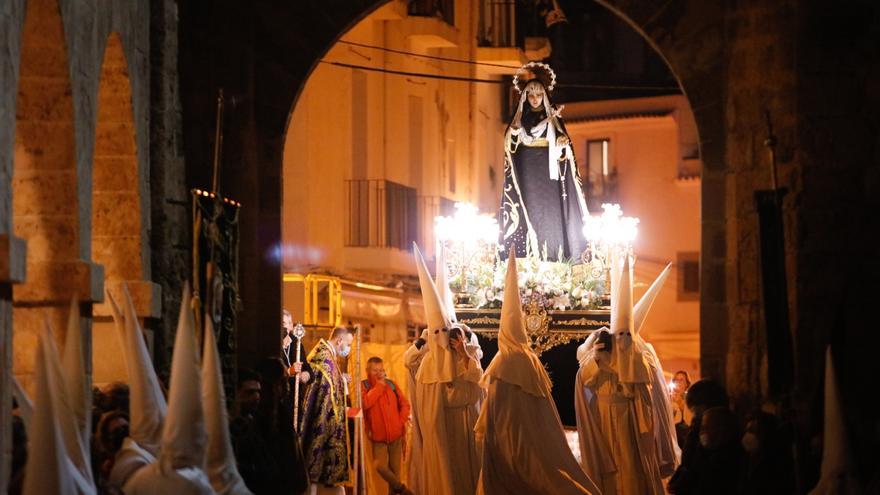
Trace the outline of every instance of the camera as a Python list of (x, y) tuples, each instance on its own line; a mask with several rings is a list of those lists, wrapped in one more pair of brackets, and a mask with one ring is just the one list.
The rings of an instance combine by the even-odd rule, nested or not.
[(600, 350), (611, 353), (612, 349), (613, 341), (613, 337), (611, 333), (606, 330), (599, 330), (598, 333), (598, 337), (597, 342), (604, 344), (604, 348)]
[(470, 341), (472, 333), (469, 329), (458, 326), (453, 326), (449, 332), (449, 336), (450, 340), (460, 340), (466, 343)]

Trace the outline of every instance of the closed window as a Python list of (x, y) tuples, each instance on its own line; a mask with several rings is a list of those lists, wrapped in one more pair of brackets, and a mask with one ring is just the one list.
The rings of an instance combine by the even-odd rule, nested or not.
[(582, 178), (585, 182), (585, 193), (589, 202), (589, 210), (599, 210), (602, 202), (615, 202), (616, 186), (616, 169), (611, 159), (611, 140), (607, 138), (588, 140), (586, 148), (586, 177)]
[(677, 273), (678, 271), (678, 301), (691, 301), (699, 299), (700, 285), (700, 275), (699, 252), (680, 252), (678, 255)]

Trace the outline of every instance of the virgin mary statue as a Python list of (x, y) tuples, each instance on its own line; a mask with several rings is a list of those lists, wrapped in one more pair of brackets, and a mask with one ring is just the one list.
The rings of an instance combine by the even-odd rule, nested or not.
[(570, 140), (561, 115), (562, 108), (552, 105), (550, 94), (555, 85), (555, 74), (547, 64), (530, 62), (518, 70), (513, 82), (520, 95), (516, 110), (505, 132), (504, 143), (505, 162), (503, 191), (501, 201), (501, 226), (500, 241), (503, 258), (513, 246), (517, 257), (538, 256), (549, 261), (578, 258), (587, 247), (583, 233), (584, 219), (588, 213)]

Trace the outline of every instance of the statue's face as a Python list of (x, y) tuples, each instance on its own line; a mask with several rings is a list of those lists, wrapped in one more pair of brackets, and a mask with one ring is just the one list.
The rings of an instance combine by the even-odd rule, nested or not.
[(543, 91), (539, 89), (534, 90), (528, 92), (527, 98), (530, 105), (533, 109), (537, 109), (543, 105), (543, 101), (544, 95)]

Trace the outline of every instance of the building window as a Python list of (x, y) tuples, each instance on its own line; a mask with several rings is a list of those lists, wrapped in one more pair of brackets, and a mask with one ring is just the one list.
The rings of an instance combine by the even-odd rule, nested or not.
[(406, 330), (406, 336), (407, 342), (412, 342), (416, 340), (421, 334), (421, 330), (416, 324), (412, 323), (408, 323)]
[(608, 202), (616, 202), (616, 179), (617, 171), (611, 159), (611, 141), (607, 138), (587, 140), (585, 193), (589, 202), (588, 206), (590, 210), (601, 210), (601, 203)]
[(410, 185), (417, 189), (421, 189), (423, 178), (422, 174), (423, 164), (423, 99), (418, 96), (410, 95), (408, 99), (409, 107), (409, 153)]
[(352, 164), (351, 179), (356, 180), (362, 180), (368, 177), (368, 153), (367, 98), (367, 77), (365, 72), (356, 70), (352, 74), (352, 99), (351, 103), (352, 117), (352, 145), (351, 149), (352, 155)]
[(700, 275), (699, 252), (679, 252), (677, 258), (678, 277), (677, 292), (679, 301), (694, 301), (699, 299), (700, 285)]
[(418, 202), (416, 189), (385, 180), (385, 195), (386, 247), (392, 247), (408, 251), (417, 238), (418, 232)]
[(387, 247), (408, 250), (418, 236), (418, 200), (415, 188), (383, 180), (352, 180), (347, 182), (348, 225), (346, 231), (346, 246), (355, 247)]

